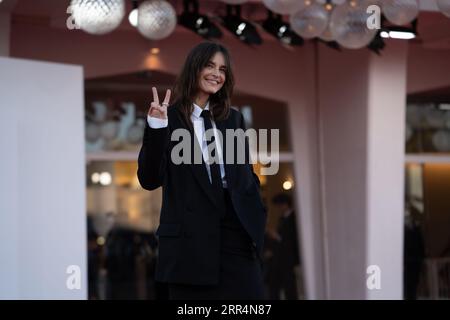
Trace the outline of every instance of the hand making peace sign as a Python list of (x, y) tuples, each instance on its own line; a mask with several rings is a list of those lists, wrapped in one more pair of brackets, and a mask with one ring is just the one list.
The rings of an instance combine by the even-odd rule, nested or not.
[(167, 90), (166, 93), (163, 103), (160, 106), (159, 101), (157, 90), (155, 87), (152, 87), (153, 97), (153, 102), (152, 102), (149, 110), (147, 114), (153, 117), (161, 119), (167, 119), (167, 108), (169, 104), (171, 94), (171, 90)]

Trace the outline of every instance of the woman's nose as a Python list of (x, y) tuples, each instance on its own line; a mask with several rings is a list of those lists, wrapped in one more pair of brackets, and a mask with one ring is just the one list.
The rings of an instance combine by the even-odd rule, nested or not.
[(217, 77), (215, 78), (219, 77), (220, 73), (219, 70), (215, 69), (213, 71), (213, 76)]

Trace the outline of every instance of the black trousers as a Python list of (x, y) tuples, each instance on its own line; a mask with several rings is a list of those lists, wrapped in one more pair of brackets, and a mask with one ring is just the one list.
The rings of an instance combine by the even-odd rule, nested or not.
[(250, 237), (243, 227), (233, 207), (229, 193), (226, 188), (224, 190), (224, 204), (226, 208), (226, 215), (221, 221), (221, 248), (220, 273), (219, 284), (209, 286), (205, 285), (169, 284), (169, 299), (174, 300), (188, 300), (192, 299), (201, 300), (227, 300), (232, 299), (245, 300), (243, 299), (256, 300), (265, 299), (265, 296), (261, 264), (256, 252), (252, 245), (252, 241)]

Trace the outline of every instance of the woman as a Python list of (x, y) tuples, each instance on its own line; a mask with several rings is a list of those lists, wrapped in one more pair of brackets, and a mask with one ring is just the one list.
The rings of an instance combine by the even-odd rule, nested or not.
[[(266, 211), (260, 198), (258, 177), (254, 173), (248, 157), (248, 143), (244, 140), (236, 143), (245, 146), (245, 161), (237, 162), (240, 156), (238, 148), (227, 152), (227, 144), (220, 141), (220, 132), (225, 139), (227, 129), (245, 129), (243, 115), (229, 106), (234, 83), (228, 51), (221, 45), (211, 42), (204, 42), (191, 49), (175, 87), (176, 102), (169, 106), (171, 91), (167, 90), (164, 100), (160, 105), (156, 88), (153, 86), (153, 100), (148, 112), (146, 127), (138, 161), (138, 177), (143, 189), (152, 190), (162, 186), (163, 194), (160, 222), (157, 232), (159, 239), (159, 253), (156, 271), (156, 280), (169, 284), (169, 299), (261, 299), (265, 296), (263, 287), (260, 261), (266, 218)], [(181, 150), (181, 156), (188, 156), (190, 161), (180, 163), (172, 158), (179, 153), (178, 141), (171, 134), (179, 130), (190, 133), (187, 145), (193, 147), (191, 156), (187, 150)], [(215, 133), (211, 139), (205, 138), (211, 130)], [(195, 160), (195, 150), (200, 154), (200, 162)], [(232, 141), (243, 139), (240, 135)], [(220, 161), (210, 162), (213, 158)]]

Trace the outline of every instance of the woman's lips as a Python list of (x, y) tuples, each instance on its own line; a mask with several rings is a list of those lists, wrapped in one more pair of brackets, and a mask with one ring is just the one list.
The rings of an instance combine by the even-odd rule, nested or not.
[(206, 79), (206, 83), (207, 82), (210, 84), (215, 86), (219, 84), (218, 81), (214, 80), (210, 80)]

